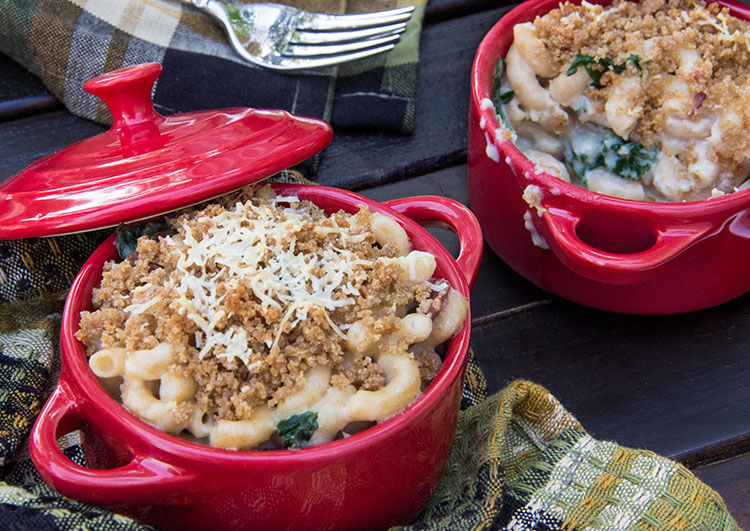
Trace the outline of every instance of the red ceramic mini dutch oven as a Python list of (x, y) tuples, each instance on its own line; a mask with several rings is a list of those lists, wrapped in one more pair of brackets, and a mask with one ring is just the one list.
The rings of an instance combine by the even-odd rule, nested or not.
[[(462, 329), (447, 343), (443, 367), (424, 393), (402, 413), (347, 439), (305, 449), (262, 452), (222, 450), (172, 437), (138, 420), (107, 394), (89, 369), (84, 349), (75, 337), (81, 311), (91, 309), (92, 289), (100, 283), (104, 262), (117, 257), (113, 236), (88, 259), (71, 287), (62, 318), (61, 340), (62, 366), (60, 380), (32, 430), (30, 453), (42, 477), (62, 494), (91, 503), (103, 504), (164, 528), (185, 529), (318, 529), (373, 528), (411, 521), (428, 500), (439, 483), (450, 449), (459, 406), (470, 336), (470, 315)], [(112, 72), (86, 82), (84, 88), (104, 100), (113, 115), (112, 129), (40, 160), (0, 185), (0, 238), (19, 238), (93, 230), (126, 221), (147, 219), (214, 197), (276, 173), (313, 155), (331, 141), (332, 131), (327, 123), (282, 112), (237, 108), (162, 116), (155, 112), (149, 95), (162, 67), (152, 62)], [(402, 223), (415, 248), (435, 254), (438, 275), (467, 297), (481, 261), (482, 237), (478, 222), (469, 209), (447, 198), (423, 196), (378, 203), (350, 192), (318, 186), (276, 184), (276, 191), (309, 199), (329, 213), (342, 209), (353, 213), (363, 204)], [(78, 428), (84, 433), (84, 449), (92, 468), (79, 467), (64, 456), (55, 440)], [(418, 223), (443, 225), (455, 230), (461, 243), (456, 260)]]
[[(411, 521), (428, 500), (439, 483), (450, 449), (459, 406), (470, 336), (469, 315), (463, 328), (448, 342), (443, 367), (424, 393), (403, 412), (352, 437), (305, 449), (261, 452), (224, 450), (190, 442), (165, 434), (134, 417), (106, 393), (89, 368), (84, 348), (75, 337), (81, 311), (91, 309), (92, 289), (100, 283), (104, 262), (117, 257), (113, 236), (92, 254), (72, 285), (61, 322), (62, 370), (60, 381), (33, 428), (30, 453), (42, 477), (61, 494), (91, 503), (108, 505), (167, 529), (317, 529), (378, 528)], [(436, 277), (444, 278), (467, 298), (481, 259), (482, 237), (478, 223), (469, 209), (447, 198), (423, 196), (378, 203), (351, 192), (314, 185), (273, 185), (278, 192), (309, 199), (329, 213), (342, 209), (355, 213), (361, 204), (396, 219), (406, 229), (414, 248), (432, 253), (437, 259)], [(73, 463), (59, 450), (56, 439), (78, 428), (84, 431), (95, 468), (83, 468)], [(460, 254), (456, 260), (418, 222), (443, 224), (452, 228), (460, 239)]]
[[(662, 314), (692, 311), (716, 305), (750, 291), (747, 267), (750, 263), (750, 190), (708, 200), (682, 203), (660, 203), (625, 200), (601, 195), (562, 181), (538, 168), (501, 135), (501, 129), (493, 109), (485, 103), (491, 98), (494, 72), (499, 57), (505, 56), (512, 41), (514, 25), (532, 20), (559, 6), (559, 0), (529, 0), (512, 9), (489, 32), (479, 46), (472, 69), (468, 149), (468, 176), (471, 207), (480, 221), (487, 242), (501, 258), (524, 277), (546, 290), (569, 300), (597, 308), (627, 313)], [(722, 4), (739, 18), (750, 19), (750, 9), (738, 3), (722, 0)], [(528, 186), (536, 186), (541, 197), (538, 210), (529, 205), (522, 197)], [(544, 239), (533, 243), (532, 233)], [(527, 219), (534, 224), (527, 228)]]

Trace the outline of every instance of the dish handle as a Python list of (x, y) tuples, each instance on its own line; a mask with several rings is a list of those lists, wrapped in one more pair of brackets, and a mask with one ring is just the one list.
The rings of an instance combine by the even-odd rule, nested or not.
[(483, 253), (483, 240), (481, 228), (478, 221), (472, 212), (464, 205), (454, 200), (439, 196), (417, 196), (390, 200), (382, 203), (399, 213), (417, 222), (422, 222), (426, 225), (439, 226), (446, 226), (454, 231), (458, 236), (460, 247), (459, 254), (456, 260), (459, 269), (465, 278), (471, 291), (475, 282)]
[(70, 460), (61, 450), (57, 442), (57, 438), (78, 429), (87, 423), (82, 403), (77, 400), (75, 393), (62, 378), (39, 416), (33, 429), (30, 444), (30, 454), (37, 469), (44, 480), (62, 494), (82, 501), (98, 504), (153, 504), (178, 491), (179, 486), (192, 480), (191, 474), (174, 466), (149, 456), (134, 438), (121, 437), (122, 448), (115, 449), (124, 465), (109, 469), (99, 469), (83, 467)]
[(588, 211), (575, 213), (563, 208), (547, 206), (542, 215), (542, 223), (546, 229), (543, 234), (550, 237), (549, 246), (561, 261), (575, 273), (592, 280), (612, 284), (628, 285), (645, 282), (655, 278), (682, 262), (686, 256), (685, 251), (706, 237), (711, 230), (710, 223), (677, 223), (664, 227), (647, 216), (630, 213), (620, 213)]

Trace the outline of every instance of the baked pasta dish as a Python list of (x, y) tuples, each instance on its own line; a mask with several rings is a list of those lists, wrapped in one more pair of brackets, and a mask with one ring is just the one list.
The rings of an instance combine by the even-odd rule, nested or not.
[(512, 44), (496, 71), (493, 101), (484, 102), (493, 106), (503, 127), (503, 138), (510, 141), (542, 170), (596, 192), (627, 199), (676, 202), (706, 199), (746, 188), (750, 159), (750, 24), (735, 17), (717, 3), (707, 5), (699, 0), (643, 0), (638, 3), (616, 0), (608, 8), (584, 2), (579, 7), (568, 2), (533, 21), (514, 26)]
[(467, 311), (467, 300), (444, 280), (433, 278), (436, 266), (434, 255), (413, 249), (405, 231), (395, 220), (362, 206), (355, 215), (340, 211), (328, 216), (315, 205), (292, 196), (277, 196), (269, 186), (245, 189), (237, 196), (175, 216), (121, 253), (125, 259), (106, 263), (100, 288), (93, 290), (93, 312), (82, 312), (77, 338), (86, 346), (91, 370), (123, 405), (140, 419), (167, 432), (226, 449), (265, 449), (306, 446), (344, 437), (397, 414), (413, 402), (442, 365), (438, 347), (462, 327)]

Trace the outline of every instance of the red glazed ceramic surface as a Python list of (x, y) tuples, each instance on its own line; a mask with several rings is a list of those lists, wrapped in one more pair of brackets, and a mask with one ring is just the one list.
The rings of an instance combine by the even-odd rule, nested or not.
[[(187, 442), (159, 431), (131, 415), (106, 393), (90, 370), (84, 348), (74, 336), (82, 309), (91, 309), (91, 289), (100, 283), (103, 263), (117, 255), (111, 238), (94, 253), (73, 283), (64, 311), (61, 336), (63, 366), (60, 381), (33, 429), (30, 446), (32, 458), (44, 480), (65, 495), (88, 502), (111, 505), (167, 529), (316, 529), (377, 528), (410, 521), (419, 511), (437, 488), (449, 453), (459, 405), (470, 337), (470, 315), (461, 331), (448, 342), (443, 369), (418, 400), (400, 414), (350, 438), (299, 450), (261, 452), (229, 451)], [(396, 200), (380, 204), (353, 193), (319, 186), (274, 185), (275, 190), (311, 200), (329, 213), (341, 209), (354, 213), (361, 204), (397, 219), (407, 231), (414, 248), (430, 252), (437, 258), (436, 276), (444, 278), (468, 298), (482, 255), (482, 238), (478, 223), (468, 208), (442, 197), (419, 197)], [(83, 430), (97, 469), (79, 467), (61, 454), (55, 438), (78, 428)], [(456, 260), (416, 221), (445, 223), (457, 233), (460, 243), (460, 256)]]
[[(656, 314), (692, 311), (722, 303), (750, 290), (750, 280), (744, 271), (750, 262), (750, 190), (708, 200), (683, 203), (657, 203), (626, 200), (601, 195), (565, 182), (547, 173), (541, 172), (509, 142), (502, 138), (493, 107), (481, 103), (491, 97), (494, 73), (498, 58), (505, 55), (511, 43), (515, 24), (529, 21), (559, 6), (558, 0), (530, 0), (514, 8), (491, 29), (478, 48), (471, 76), (468, 165), (470, 204), (480, 221), (488, 243), (499, 256), (519, 273), (544, 289), (569, 300), (601, 309), (629, 313)], [(521, 196), (529, 185), (537, 187), (541, 198), (538, 209), (530, 206)], [(750, 19), (750, 9), (730, 0), (720, 2), (739, 18)], [(533, 225), (527, 228), (524, 213)]]
[(28, 238), (86, 231), (151, 217), (206, 200), (278, 172), (310, 157), (327, 145), (332, 138), (332, 128), (324, 121), (294, 116), (286, 112), (237, 108), (186, 113), (164, 117), (155, 112), (151, 100), (151, 89), (161, 70), (161, 64), (149, 63), (104, 74), (87, 82), (83, 88), (107, 103), (113, 117), (113, 126), (106, 132), (82, 141), (38, 161), (0, 185), (0, 239)]

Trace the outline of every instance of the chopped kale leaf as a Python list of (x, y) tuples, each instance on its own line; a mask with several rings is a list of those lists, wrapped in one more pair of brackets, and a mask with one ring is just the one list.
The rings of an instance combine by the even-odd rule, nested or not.
[(277, 427), (277, 431), (282, 442), (285, 448), (300, 448), (304, 442), (308, 442), (317, 428), (318, 430), (317, 413), (309, 411), (294, 415), (280, 422)]
[(493, 78), (493, 85), (492, 98), (496, 113), (504, 123), (507, 122), (506, 117), (503, 110), (502, 105), (511, 101), (515, 96), (515, 90), (508, 90), (502, 83), (503, 74), (505, 70), (505, 58), (499, 57)]
[(571, 144), (564, 147), (565, 161), (581, 180), (585, 182), (589, 171), (599, 167), (604, 167), (612, 173), (622, 178), (633, 180), (638, 180), (651, 169), (656, 157), (656, 150), (647, 150), (643, 145), (636, 141), (627, 141), (610, 131), (603, 134), (591, 131), (587, 131), (576, 136)]
[[(596, 61), (590, 56), (584, 55), (577, 55), (571, 64), (566, 73), (567, 76), (573, 76), (577, 71), (578, 67), (582, 66), (587, 67), (588, 72), (588, 65), (595, 65)], [(588, 75), (591, 75), (590, 71)]]
[(656, 152), (647, 150), (641, 143), (633, 141), (628, 142), (613, 133), (609, 133), (604, 137), (602, 153), (604, 163), (611, 172), (623, 178), (634, 180), (640, 179), (652, 166), (655, 160)]
[(593, 86), (598, 89), (602, 88), (601, 82), (601, 78), (608, 70), (618, 74), (622, 73), (626, 69), (628, 61), (632, 62), (640, 72), (642, 69), (639, 56), (631, 54), (624, 62), (618, 65), (610, 58), (605, 57), (597, 60), (590, 56), (584, 55), (577, 55), (566, 72), (567, 77), (574, 75), (579, 67), (584, 67), (592, 81)]
[(511, 91), (504, 91), (502, 84), (502, 77), (505, 70), (505, 58), (499, 57), (493, 78), (493, 101), (497, 109), (501, 103), (507, 103), (510, 98), (504, 101), (504, 94)]
[(508, 90), (499, 94), (498, 99), (502, 104), (507, 103), (512, 100), (515, 95), (515, 91), (513, 90)]
[(640, 63), (641, 59), (638, 55), (631, 54), (626, 60), (627, 61), (631, 61), (634, 65), (638, 71), (642, 71), (642, 67)]

